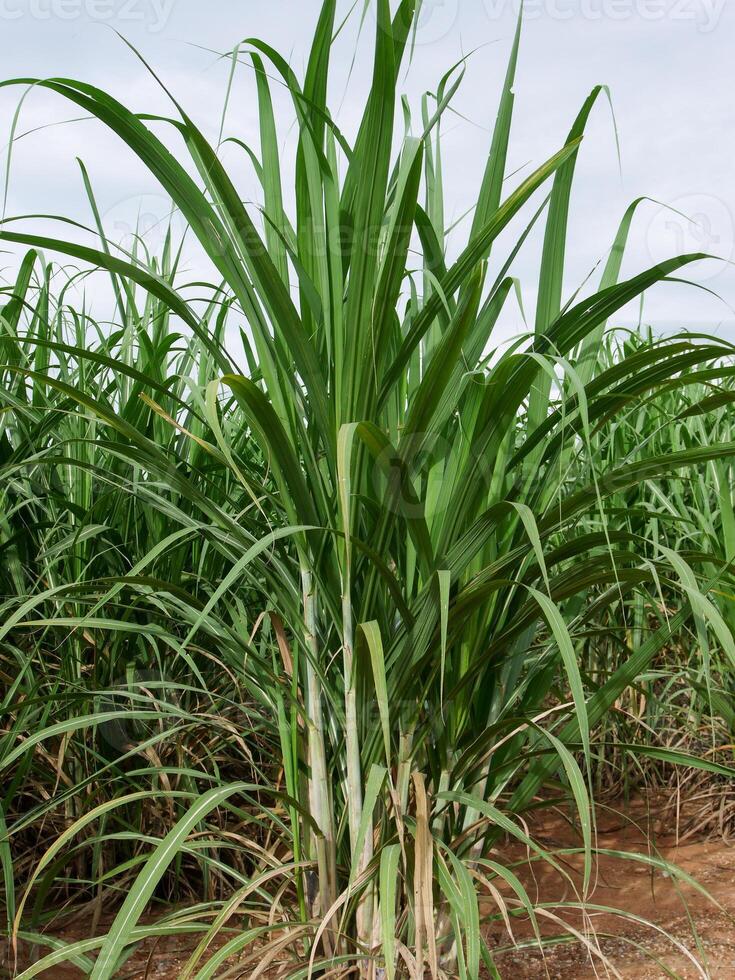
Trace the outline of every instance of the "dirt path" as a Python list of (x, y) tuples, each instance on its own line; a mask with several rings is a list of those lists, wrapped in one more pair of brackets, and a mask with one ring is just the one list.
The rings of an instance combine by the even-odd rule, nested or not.
[[(720, 909), (692, 886), (640, 862), (600, 856), (589, 901), (595, 905), (619, 909), (630, 917), (593, 911), (586, 922), (577, 910), (558, 910), (558, 915), (598, 947), (603, 959), (580, 941), (556, 946), (541, 955), (538, 949), (498, 953), (497, 964), (502, 976), (518, 980), (535, 980), (546, 977), (570, 980), (619, 976), (633, 980), (659, 980), (672, 974), (691, 980), (710, 977), (714, 980), (735, 980), (735, 847), (725, 841), (676, 841), (675, 833), (660, 834), (650, 846), (644, 834), (628, 819), (606, 812), (598, 817), (598, 846), (604, 850), (630, 852), (657, 857), (675, 865), (698, 882), (720, 904)], [(519, 876), (525, 881), (531, 900), (550, 903), (575, 901), (575, 887), (581, 889), (583, 861), (577, 855), (563, 859), (572, 883), (549, 867), (535, 862), (532, 868), (523, 849), (513, 848)], [(563, 818), (544, 822), (543, 830), (535, 829), (535, 838), (550, 850), (578, 845), (578, 838)], [(508, 945), (508, 932), (501, 927), (490, 930), (498, 949)], [(540, 920), (540, 929), (545, 936), (559, 935), (562, 930), (552, 922)], [(531, 929), (520, 925), (514, 932), (517, 940), (533, 940)], [(642, 828), (650, 822), (640, 809), (632, 814)], [(650, 927), (638, 922), (632, 916), (651, 923)]]

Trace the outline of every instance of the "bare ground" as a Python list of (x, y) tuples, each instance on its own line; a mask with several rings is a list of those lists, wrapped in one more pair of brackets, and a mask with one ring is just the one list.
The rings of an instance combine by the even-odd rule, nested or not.
[[(487, 934), (500, 975), (511, 980), (591, 980), (598, 977), (620, 977), (632, 980), (657, 980), (673, 975), (686, 979), (735, 980), (735, 848), (726, 840), (686, 839), (676, 833), (676, 812), (652, 811), (639, 802), (623, 817), (619, 811), (601, 810), (598, 814), (598, 846), (602, 849), (655, 855), (676, 865), (699, 882), (712, 895), (713, 903), (694, 888), (643, 864), (606, 856), (599, 857), (589, 903), (617, 909), (651, 923), (646, 925), (626, 917), (603, 912), (591, 912), (587, 919), (578, 911), (554, 907), (558, 903), (575, 901), (575, 888), (581, 888), (581, 858), (573, 855), (562, 859), (572, 883), (543, 863), (530, 863), (524, 847), (515, 844), (501, 848), (500, 860), (513, 864), (534, 902), (551, 903), (551, 914), (557, 914), (584, 939), (580, 941), (559, 943), (540, 952), (528, 923), (520, 919), (512, 921), (514, 940), (527, 948), (509, 949), (510, 937), (502, 918), (488, 926)], [(142, 945), (121, 971), (117, 980), (177, 980), (197, 940), (181, 935)], [(548, 850), (578, 846), (579, 837), (561, 812), (547, 812), (530, 826), (534, 838)], [(58, 967), (41, 975), (48, 980), (77, 980), (84, 974), (74, 967)], [(89, 926), (79, 918), (59, 936), (68, 941), (89, 935)], [(562, 934), (561, 925), (543, 918), (538, 921), (545, 939)], [(13, 976), (8, 949), (0, 951), (0, 978)], [(256, 963), (243, 964), (242, 979), (252, 976)], [(497, 904), (485, 904), (482, 911), (488, 916), (498, 911)]]
[[(598, 813), (598, 848), (653, 855), (679, 867), (708, 891), (714, 903), (694, 888), (644, 864), (600, 855), (589, 902), (613, 908), (650, 922), (650, 927), (623, 916), (593, 911), (587, 921), (576, 911), (558, 910), (558, 914), (589, 942), (562, 943), (542, 952), (530, 949), (497, 954), (500, 976), (520, 980), (543, 978), (570, 980), (619, 976), (633, 980), (656, 980), (672, 975), (690, 979), (710, 977), (714, 980), (735, 980), (735, 848), (726, 840), (676, 839), (676, 811), (668, 811), (664, 817), (637, 804), (626, 818), (610, 810)], [(574, 887), (547, 865), (535, 863), (532, 868), (522, 847), (514, 847), (520, 877), (524, 880), (532, 900), (549, 903), (575, 901)], [(535, 838), (549, 850), (573, 846), (580, 840), (562, 816), (533, 829)], [(581, 888), (581, 858), (564, 859), (575, 887)], [(509, 944), (507, 929), (494, 927), (491, 934), (499, 949)], [(513, 931), (517, 941), (532, 941), (533, 933), (523, 924)], [(546, 937), (560, 934), (561, 929), (550, 922), (539, 924)], [(646, 839), (657, 823), (659, 832)]]

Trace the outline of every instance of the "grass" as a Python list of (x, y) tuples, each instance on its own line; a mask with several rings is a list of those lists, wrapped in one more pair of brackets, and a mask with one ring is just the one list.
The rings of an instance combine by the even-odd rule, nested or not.
[[(586, 122), (604, 90), (594, 89), (556, 153), (524, 178), (507, 177), (520, 27), (513, 43), (484, 176), (465, 241), (450, 250), (442, 202), (441, 121), (461, 80), (461, 66), (444, 78), (420, 121), (405, 127), (397, 111), (400, 68), (410, 60), (415, 2), (378, 0), (372, 85), (355, 139), (340, 132), (327, 104), (329, 61), (337, 26), (335, 2), (322, 4), (304, 81), (269, 45), (251, 38), (232, 52), (232, 67), (256, 72), (261, 141), (249, 157), (263, 188), (259, 211), (245, 204), (214, 148), (177, 103), (173, 120), (141, 116), (93, 86), (67, 79), (19, 79), (4, 84), (47, 88), (112, 130), (158, 180), (214, 270), (209, 286), (183, 281), (180, 244), (168, 236), (162, 255), (121, 251), (105, 237), (90, 182), (83, 170), (97, 233), (94, 247), (64, 228), (58, 239), (25, 232), (7, 218), (0, 239), (25, 257), (1, 313), (2, 738), (4, 907), (10, 936), (49, 949), (22, 978), (69, 960), (95, 980), (116, 976), (142, 937), (186, 930), (200, 941), (182, 977), (227, 976), (227, 956), (245, 956), (237, 971), (285, 961), (293, 978), (332, 968), (366, 977), (498, 975), (483, 930), (490, 897), (502, 890), (509, 915), (535, 917), (533, 904), (501, 856), (505, 836), (522, 840), (541, 860), (559, 862), (525, 830), (524, 812), (561, 792), (570, 799), (585, 850), (583, 881), (569, 883), (580, 902), (589, 899), (596, 845), (592, 803), (612, 768), (634, 783), (636, 766), (681, 764), (731, 777), (728, 767), (655, 738), (660, 721), (684, 717), (691, 731), (731, 724), (733, 506), (730, 489), (732, 349), (716, 338), (624, 336), (607, 325), (626, 304), (705, 256), (683, 255), (621, 280), (622, 259), (636, 208), (625, 215), (597, 288), (564, 301), (564, 257), (573, 178)], [(522, 343), (503, 349), (493, 335), (516, 286), (511, 267), (530, 227), (545, 223), (534, 330)], [(298, 149), (293, 173), (284, 174), (270, 89), (285, 85), (292, 99)], [(90, 269), (108, 277), (114, 299), (112, 324), (97, 322), (70, 289)], [(69, 943), (52, 939), (67, 910), (92, 910), (92, 937)], [(509, 256), (497, 255), (502, 231), (524, 228)], [(245, 369), (232, 359), (231, 331), (241, 334)], [(48, 251), (82, 264), (77, 274), (46, 259)]]

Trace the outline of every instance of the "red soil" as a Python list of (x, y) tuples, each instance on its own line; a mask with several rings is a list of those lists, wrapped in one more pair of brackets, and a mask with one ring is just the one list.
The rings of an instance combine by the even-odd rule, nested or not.
[[(513, 980), (590, 980), (597, 977), (621, 977), (627, 980), (657, 980), (671, 975), (687, 979), (735, 980), (735, 848), (725, 841), (677, 840), (671, 826), (655, 836), (655, 850), (640, 828), (652, 829), (641, 804), (627, 818), (606, 809), (598, 814), (598, 846), (604, 849), (654, 854), (681, 868), (706, 888), (719, 907), (691, 887), (640, 863), (603, 856), (599, 859), (589, 902), (619, 909), (651, 922), (650, 927), (607, 912), (591, 913), (586, 923), (579, 912), (559, 909), (557, 914), (583, 935), (602, 957), (580, 942), (552, 946), (543, 953), (532, 947), (533, 934), (527, 922), (519, 919), (512, 922), (515, 940), (530, 947), (503, 951), (509, 944), (509, 935), (502, 921), (489, 926), (487, 933), (501, 977)], [(580, 886), (582, 861), (577, 855), (562, 859), (574, 885), (543, 863), (529, 864), (524, 847), (514, 844), (502, 848), (501, 861), (514, 863), (517, 875), (523, 880), (532, 901), (554, 903), (575, 900), (574, 886)], [(171, 937), (141, 947), (120, 972), (118, 980), (176, 980), (197, 940), (189, 936)], [(580, 840), (560, 813), (548, 812), (531, 826), (532, 837), (548, 850), (577, 846)], [(74, 967), (58, 967), (41, 975), (48, 980), (77, 980), (84, 975)], [(62, 939), (71, 940), (90, 934), (85, 922), (78, 920), (60, 934)], [(8, 952), (0, 949), (0, 976), (13, 976)], [(552, 922), (539, 920), (545, 936), (559, 935), (563, 930)], [(497, 912), (497, 905), (484, 903), (483, 911), (488, 915)], [(250, 977), (255, 966), (251, 962), (239, 976)]]

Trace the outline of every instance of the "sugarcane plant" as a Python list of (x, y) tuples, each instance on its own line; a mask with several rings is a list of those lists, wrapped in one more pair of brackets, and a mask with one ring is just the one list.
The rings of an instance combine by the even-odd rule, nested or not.
[[(253, 71), (260, 119), (260, 152), (235, 139), (263, 189), (259, 210), (245, 203), (222, 155), (170, 94), (175, 118), (136, 113), (104, 91), (74, 79), (14, 79), (11, 84), (54, 92), (110, 129), (157, 179), (210, 264), (214, 281), (184, 287), (169, 238), (163, 259), (119, 249), (106, 235), (86, 172), (95, 244), (22, 230), (5, 219), (0, 240), (29, 251), (2, 310), (3, 532), (9, 557), (2, 641), (30, 685), (22, 706), (8, 694), (1, 767), (17, 774), (37, 747), (151, 722), (143, 747), (117, 744), (119, 759), (95, 746), (62, 795), (68, 819), (17, 897), (8, 842), (32, 821), (26, 814), (6, 830), (2, 850), (8, 923), (15, 940), (38, 942), (39, 888), (46, 894), (65, 848), (134, 805), (151, 786), (85, 807), (82, 789), (123, 758), (148, 760), (127, 779), (149, 780), (177, 817), (161, 838), (116, 869), (129, 877), (114, 921), (101, 937), (60, 944), (21, 975), (31, 977), (65, 959), (96, 980), (113, 977), (137, 942), (182, 928), (202, 935), (182, 977), (211, 977), (237, 954), (251, 963), (287, 959), (294, 977), (344, 969), (362, 977), (498, 975), (482, 923), (489, 916), (526, 915), (542, 942), (535, 909), (519, 878), (502, 863), (502, 842), (509, 835), (566, 873), (517, 817), (547, 792), (573, 800), (585, 860), (581, 881), (569, 880), (580, 902), (590, 897), (595, 840), (590, 783), (595, 728), (665, 646), (690, 622), (735, 660), (732, 635), (710, 591), (729, 578), (729, 562), (705, 552), (683, 557), (620, 513), (626, 491), (713, 468), (727, 474), (735, 442), (628, 440), (622, 452), (609, 433), (623, 414), (701, 382), (725, 386), (732, 375), (727, 344), (686, 335), (601, 351), (608, 320), (646, 290), (707, 256), (681, 255), (621, 280), (623, 257), (636, 206), (623, 217), (598, 287), (563, 299), (572, 182), (589, 114), (607, 90), (595, 87), (559, 150), (525, 177), (507, 176), (521, 20), (515, 33), (486, 165), (469, 228), (447, 228), (443, 207), (441, 125), (465, 74), (463, 62), (443, 77), (417, 121), (398, 113), (401, 67), (410, 59), (420, 2), (375, 0), (374, 67), (363, 118), (352, 140), (340, 130), (328, 105), (330, 58), (339, 27), (335, 0), (323, 0), (303, 81), (273, 47), (243, 39), (230, 53), (232, 71)], [(182, 858), (222, 877), (231, 890), (220, 902), (156, 925), (139, 924), (165, 873)], [(158, 754), (173, 738), (239, 701), (238, 725), (218, 714), (215, 759), (228, 739), (251, 750), (249, 779), (215, 778), (195, 752), (163, 766)], [(116, 311), (111, 332), (53, 294), (52, 250), (109, 277)], [(534, 327), (506, 347), (494, 341), (497, 325), (520, 290), (512, 265), (537, 223), (545, 225)], [(49, 685), (27, 639), (71, 644), (75, 707), (61, 722), (43, 711)], [(215, 816), (228, 815), (260, 842), (241, 867), (191, 841), (217, 838)], [(293, 105), (296, 147), (291, 215), (271, 86), (283, 85)], [(134, 637), (176, 686), (167, 700), (155, 683), (121, 686)], [(592, 628), (603, 622), (620, 638), (614, 669), (597, 676), (583, 666)], [(665, 585), (678, 609), (629, 631), (629, 610)], [(245, 349), (245, 370), (224, 339), (236, 326)], [(516, 245), (496, 258), (498, 238), (520, 222)], [(72, 480), (75, 495), (61, 508), (58, 480)], [(33, 526), (43, 527), (44, 548), (24, 547)], [(58, 803), (53, 797), (32, 814), (46, 819)], [(683, 414), (667, 420), (672, 433), (691, 421)], [(103, 677), (98, 668), (112, 655), (120, 662)]]

